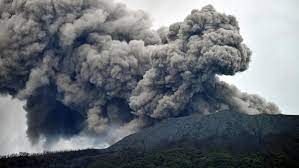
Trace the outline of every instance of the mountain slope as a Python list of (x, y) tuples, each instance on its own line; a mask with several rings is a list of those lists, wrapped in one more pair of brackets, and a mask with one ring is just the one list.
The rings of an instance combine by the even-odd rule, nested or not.
[(130, 135), (107, 149), (99, 150), (88, 150), (73, 152), (54, 153), (42, 155), (13, 157), (9, 158), (0, 158), (0, 167), (33, 167), (87, 167), (94, 168), (98, 167), (105, 168), (152, 168), (157, 167), (164, 168), (183, 167), (187, 168), (204, 167), (279, 167), (299, 167), (298, 159), (299, 145), (299, 116), (275, 115), (261, 115), (251, 116), (235, 112), (225, 111), (206, 116), (192, 116), (168, 119), (152, 127), (143, 130), (135, 134)]
[(267, 115), (265, 114), (252, 116), (235, 112), (224, 111), (206, 116), (189, 116), (185, 117), (168, 119), (152, 127), (127, 137), (122, 140), (111, 147), (110, 150), (118, 150), (135, 149), (145, 151), (151, 151), (156, 149), (165, 148), (180, 143), (184, 143), (202, 146), (204, 148), (212, 148), (216, 146), (223, 147), (227, 146), (233, 150), (239, 151), (246, 150), (259, 150), (267, 145), (268, 140), (272, 141), (277, 140), (281, 137), (290, 138), (299, 137), (299, 116), (275, 115)]
[(250, 167), (255, 168), (259, 167), (280, 168), (288, 168), (299, 167), (299, 159), (298, 155), (299, 149), (299, 116), (275, 115), (259, 115), (251, 116), (235, 112), (225, 111), (205, 116), (190, 116), (186, 117), (169, 119), (157, 125), (127, 137), (109, 148), (108, 151), (114, 151), (113, 154), (105, 155), (99, 155), (94, 163), (90, 164), (90, 168), (102, 167), (111, 168), (115, 167), (122, 168), (153, 168), (157, 167), (162, 168), (190, 168), (217, 167), (221, 168), (230, 167), (242, 167), (246, 168)]

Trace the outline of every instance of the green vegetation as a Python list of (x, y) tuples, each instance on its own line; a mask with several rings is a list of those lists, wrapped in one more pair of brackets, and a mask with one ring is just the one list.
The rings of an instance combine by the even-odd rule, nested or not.
[(287, 157), (280, 154), (276, 154), (270, 157), (262, 154), (263, 153), (247, 154), (233, 154), (228, 152), (222, 151), (217, 151), (205, 153), (201, 153), (199, 150), (193, 149), (172, 149), (170, 150), (165, 150), (144, 154), (137, 154), (133, 152), (128, 152), (117, 155), (110, 156), (106, 157), (99, 157), (94, 163), (90, 164), (89, 168), (155, 168), (265, 168), (263, 167), (279, 168), (298, 167), (298, 163), (288, 160)]
[(280, 153), (265, 154), (260, 152), (256, 153), (246, 153), (238, 154), (222, 150), (206, 152), (202, 152), (199, 148), (192, 147), (192, 148), (175, 147), (147, 153), (132, 151), (128, 150), (119, 152), (104, 151), (96, 150), (88, 150), (68, 152), (48, 153), (37, 155), (32, 155), (24, 154), (16, 156), (4, 157), (0, 158), (0, 168), (13, 168), (32, 167), (30, 168), (41, 167), (46, 168), (51, 167), (68, 168), (70, 167), (75, 168), (81, 168), (85, 167), (92, 168), (295, 168), (299, 167), (299, 162), (292, 155)]

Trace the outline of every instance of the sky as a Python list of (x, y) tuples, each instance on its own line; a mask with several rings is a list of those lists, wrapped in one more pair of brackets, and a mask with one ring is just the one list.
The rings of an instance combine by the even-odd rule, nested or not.
[[(248, 70), (231, 77), (222, 77), (222, 79), (235, 85), (243, 91), (260, 95), (269, 101), (276, 103), (284, 114), (299, 114), (297, 105), (298, 101), (297, 96), (299, 93), (299, 58), (297, 51), (299, 40), (299, 34), (297, 30), (299, 26), (299, 16), (296, 11), (299, 7), (299, 0), (277, 0), (273, 1), (267, 0), (252, 0), (248, 1), (232, 0), (162, 0), (116, 0), (126, 4), (129, 8), (136, 9), (141, 9), (147, 12), (153, 21), (153, 28), (156, 29), (162, 26), (167, 26), (175, 22), (183, 20), (193, 9), (199, 9), (206, 5), (211, 4), (215, 7), (217, 11), (236, 16), (239, 23), (244, 41), (253, 52), (252, 61)], [(34, 147), (31, 146), (26, 136), (26, 114), (23, 108), (24, 103), (9, 97), (2, 96), (0, 99), (0, 125), (1, 129), (0, 138), (0, 155), (21, 152), (39, 152), (43, 150), (70, 149), (91, 147), (95, 144), (85, 137), (78, 136), (68, 140), (61, 140), (53, 147), (45, 147), (40, 144)], [(107, 144), (99, 144), (99, 147), (105, 147)]]

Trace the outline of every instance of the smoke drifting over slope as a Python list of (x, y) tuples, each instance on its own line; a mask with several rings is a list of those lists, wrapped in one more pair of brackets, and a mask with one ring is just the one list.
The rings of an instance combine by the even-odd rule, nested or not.
[(105, 137), (109, 136), (115, 137), (119, 134), (127, 134), (160, 121), (166, 118), (197, 114), (204, 114), (228, 109), (250, 114), (269, 113), (279, 113), (279, 109), (273, 104), (267, 102), (258, 96), (243, 93), (236, 88), (219, 80), (217, 75), (233, 75), (248, 68), (251, 52), (242, 42), (237, 21), (234, 17), (216, 12), (212, 6), (207, 6), (199, 10), (193, 10), (185, 20), (155, 31), (150, 29), (151, 25), (149, 17), (142, 11), (132, 11), (127, 9), (125, 5), (114, 3), (108, 0), (0, 0), (0, 93), (8, 94), (27, 102), (25, 108), (27, 112), (28, 128), (27, 133), (33, 143), (44, 137), (49, 139), (57, 137), (68, 137), (81, 133)]

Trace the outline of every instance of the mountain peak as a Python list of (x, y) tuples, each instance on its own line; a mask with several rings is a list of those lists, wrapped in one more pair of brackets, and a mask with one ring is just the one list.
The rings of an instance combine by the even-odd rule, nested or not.
[(176, 167), (267, 167), (298, 167), (299, 133), (299, 116), (277, 115), (270, 115), (266, 114), (256, 115), (249, 115), (241, 113), (229, 111), (223, 111), (203, 116), (197, 115), (175, 118), (169, 118), (153, 126), (131, 135), (118, 142), (109, 148), (100, 150), (87, 150), (67, 152), (49, 153), (38, 155), (23, 155), (5, 158), (0, 158), (0, 167), (8, 168), (21, 167), (52, 167), (79, 168), (84, 167), (93, 168), (98, 167), (113, 168), (117, 167), (128, 168), (138, 167), (151, 168), (159, 166), (167, 168)]
[[(110, 150), (136, 149), (140, 150), (149, 151), (173, 145), (179, 142), (192, 142), (196, 144), (205, 144), (209, 146), (212, 145), (227, 145), (226, 143), (230, 143), (233, 141), (245, 141), (243, 142), (238, 142), (240, 146), (246, 146), (247, 143), (253, 143), (255, 147), (262, 145), (263, 139), (270, 135), (289, 134), (293, 134), (299, 131), (299, 119), (297, 116), (261, 114), (259, 115), (250, 115), (229, 111), (222, 111), (217, 113), (204, 116), (198, 115), (176, 118), (170, 118), (154, 126), (132, 135), (125, 138), (111, 147)], [(218, 139), (214, 142), (204, 142), (210, 139)], [(230, 144), (233, 145), (229, 148), (234, 148), (234, 144)]]

